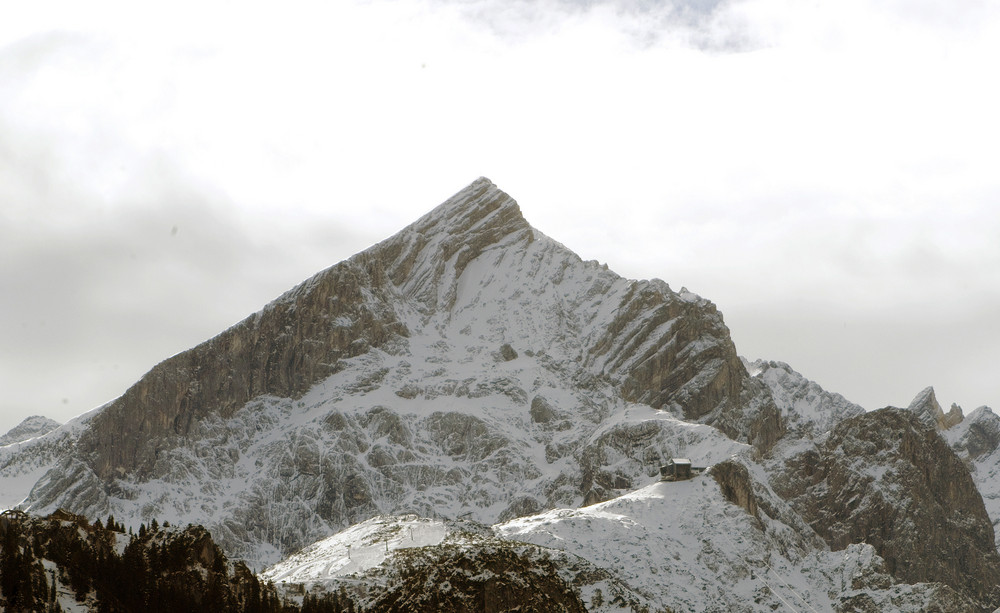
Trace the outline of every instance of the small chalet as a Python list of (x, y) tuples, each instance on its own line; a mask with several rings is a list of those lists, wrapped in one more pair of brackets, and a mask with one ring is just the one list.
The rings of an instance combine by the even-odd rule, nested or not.
[(660, 467), (661, 481), (677, 481), (691, 479), (693, 475), (691, 460), (686, 458), (673, 458), (665, 465)]

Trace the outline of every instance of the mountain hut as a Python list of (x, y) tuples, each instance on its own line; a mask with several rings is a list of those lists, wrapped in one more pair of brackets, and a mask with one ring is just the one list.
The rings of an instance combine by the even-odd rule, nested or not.
[(666, 481), (675, 481), (691, 479), (693, 475), (691, 460), (686, 458), (673, 458), (665, 465), (660, 467), (661, 480)]

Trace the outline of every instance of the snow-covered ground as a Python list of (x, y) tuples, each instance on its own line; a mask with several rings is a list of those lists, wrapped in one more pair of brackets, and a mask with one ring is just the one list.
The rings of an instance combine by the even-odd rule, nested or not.
[(260, 578), (278, 583), (293, 583), (310, 584), (328, 582), (335, 578), (365, 571), (382, 563), (391, 551), (404, 548), (436, 545), (442, 542), (448, 531), (443, 521), (410, 515), (401, 517), (379, 516), (356, 525), (310, 546), (262, 572)]
[(829, 598), (802, 572), (802, 557), (776, 555), (774, 542), (749, 513), (725, 500), (717, 483), (710, 476), (700, 476), (686, 482), (657, 482), (612, 500), (585, 508), (556, 510), (499, 524), (495, 529), (501, 536), (573, 552), (604, 568), (615, 569), (629, 585), (673, 610), (706, 611), (746, 611), (769, 610), (786, 602), (797, 608), (814, 607), (831, 610)]
[[(607, 502), (577, 509), (556, 509), (494, 525), (494, 535), (506, 541), (527, 543), (566, 553), (612, 574), (614, 589), (606, 578), (599, 581), (604, 593), (623, 589), (657, 608), (667, 607), (674, 611), (733, 612), (807, 611), (833, 613), (840, 602), (861, 595), (883, 609), (917, 613), (927, 607), (938, 587), (930, 584), (893, 585), (872, 546), (855, 544), (837, 553), (801, 540), (787, 525), (762, 513), (757, 518), (725, 498), (717, 482), (707, 474), (688, 481), (652, 483)], [(476, 543), (460, 531), (454, 531), (447, 522), (409, 515), (375, 517), (325, 539), (260, 573), (263, 579), (281, 583), (334, 588), (339, 580), (364, 581), (362, 573), (383, 564), (397, 549), (430, 546), (446, 542), (475, 547)], [(581, 593), (587, 603), (592, 601), (596, 587), (583, 585)], [(758, 494), (767, 496), (766, 485), (754, 484)], [(594, 610), (620, 610), (608, 603)]]

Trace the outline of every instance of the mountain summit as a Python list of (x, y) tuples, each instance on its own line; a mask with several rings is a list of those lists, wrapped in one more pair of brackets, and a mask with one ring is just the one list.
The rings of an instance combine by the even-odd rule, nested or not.
[[(13, 501), (36, 515), (62, 508), (91, 518), (110, 515), (133, 526), (154, 519), (206, 525), (227, 554), (260, 568), (382, 514), (497, 525), (495, 535), (570, 553), (501, 549), (518, 560), (593, 559), (617, 576), (603, 584), (663, 608), (702, 610), (714, 601), (727, 610), (765, 611), (781, 605), (772, 586), (759, 580), (766, 559), (821, 608), (840, 602), (903, 603), (909, 612), (944, 603), (990, 602), (988, 588), (938, 572), (948, 583), (896, 584), (902, 581), (928, 581), (939, 569), (931, 562), (906, 575), (897, 561), (927, 554), (920, 542), (952, 543), (961, 551), (995, 537), (980, 497), (967, 487), (956, 505), (920, 515), (921, 496), (949, 480), (936, 472), (926, 488), (895, 488), (879, 498), (869, 479), (851, 485), (885, 509), (901, 510), (877, 544), (851, 505), (859, 499), (830, 494), (828, 508), (808, 506), (809, 495), (834, 482), (828, 475), (855, 475), (855, 462), (880, 480), (913, 459), (892, 445), (882, 449), (866, 440), (860, 408), (810, 382), (783, 363), (741, 361), (716, 305), (686, 290), (675, 292), (663, 280), (631, 281), (580, 257), (528, 224), (514, 199), (482, 177), (400, 232), (304, 281), (229, 330), (159, 364), (110, 404), (17, 447), (0, 447), (0, 502)], [(673, 457), (711, 468), (697, 483), (659, 483), (660, 467)], [(938, 435), (915, 420), (890, 422), (884, 437), (923, 441)], [(488, 564), (496, 543), (479, 534), (458, 536), (472, 559)], [(976, 567), (988, 577), (1000, 576), (1000, 557), (977, 545)], [(934, 533), (926, 541), (899, 536), (916, 519)], [(837, 539), (823, 532), (827, 517), (842, 518)], [(947, 446), (927, 444), (928, 456), (950, 452)], [(965, 471), (961, 461), (951, 457), (946, 471)], [(866, 573), (868, 583), (847, 580), (854, 571)], [(895, 484), (922, 470), (910, 465)], [(614, 543), (587, 536), (594, 527)], [(379, 526), (417, 525), (386, 519)], [(333, 539), (349, 548), (350, 536)], [(947, 520), (955, 512), (969, 521)]]
[[(515, 200), (482, 177), (394, 236), (313, 276), (224, 333), (159, 364), (90, 420), (70, 454), (35, 486), (25, 504), (38, 512), (64, 506), (85, 514), (141, 518), (154, 514), (179, 522), (225, 524), (222, 545), (263, 561), (373, 513), (408, 510), (469, 513), (486, 522), (540, 508), (601, 500), (655, 472), (664, 449), (653, 444), (666, 433), (656, 425), (623, 462), (606, 448), (620, 443), (614, 433), (632, 424), (606, 421), (637, 402), (664, 415), (712, 425), (732, 439), (766, 452), (782, 434), (782, 424), (765, 385), (747, 375), (716, 306), (694, 294), (673, 292), (664, 281), (630, 281), (578, 256), (527, 224)], [(294, 506), (298, 529), (264, 513), (283, 505)], [(483, 489), (468, 486), (483, 478)]]

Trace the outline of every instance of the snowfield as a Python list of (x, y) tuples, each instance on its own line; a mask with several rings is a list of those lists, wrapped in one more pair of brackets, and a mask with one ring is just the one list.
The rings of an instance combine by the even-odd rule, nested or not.
[(440, 544), (448, 532), (444, 522), (410, 515), (401, 517), (383, 516), (373, 518), (314, 544), (260, 573), (262, 579), (280, 583), (299, 583), (309, 585), (364, 571), (381, 564), (390, 552), (403, 548), (431, 546)]

